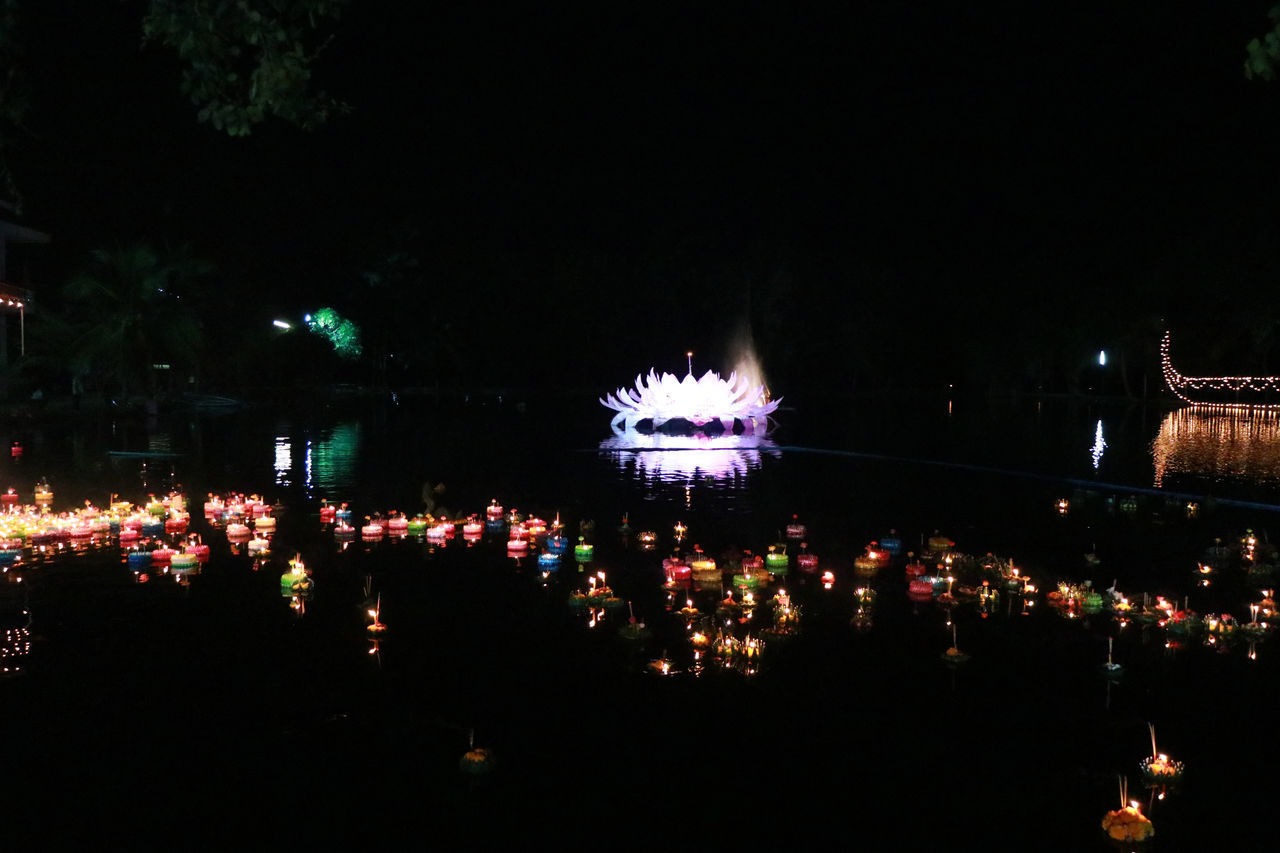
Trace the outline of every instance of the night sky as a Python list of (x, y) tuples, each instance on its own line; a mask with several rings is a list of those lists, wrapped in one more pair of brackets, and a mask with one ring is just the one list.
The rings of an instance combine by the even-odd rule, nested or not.
[[(679, 5), (545, 4), (520, 9), (360, 0), (346, 10), (317, 66), (318, 85), (351, 104), (351, 112), (309, 133), (272, 120), (238, 140), (199, 123), (179, 87), (178, 61), (159, 47), (140, 45), (140, 3), (23, 2), (23, 71), (31, 91), (30, 135), (14, 140), (11, 157), (28, 222), (55, 237), (20, 269), (39, 296), (101, 245), (187, 243), (215, 264), (217, 293), (245, 310), (301, 313), (329, 300), (359, 314), (360, 272), (392, 248), (406, 250), (421, 262), (422, 282), (396, 297), (408, 312), (432, 310), (496, 352), (492, 364), (466, 358), (479, 375), (515, 361), (584, 381), (622, 383), (651, 364), (676, 371), (689, 347), (714, 359), (747, 321), (770, 372), (797, 377), (828, 371), (839, 382), (925, 384), (998, 372), (1016, 386), (1020, 369), (968, 358), (969, 340), (1053, 337), (1047, 317), (1078, 330), (1096, 320), (1105, 340), (1134, 339), (1165, 320), (1194, 344), (1225, 337), (1241, 322), (1280, 321), (1269, 302), (1278, 273), (1276, 205), (1280, 86), (1244, 79), (1244, 45), (1267, 31), (1266, 3), (1208, 4), (1194, 11), (1154, 4), (1087, 4), (1049, 13), (1018, 2), (926, 9), (903, 3)], [(1022, 340), (1014, 361), (1031, 359), (1034, 342)]]

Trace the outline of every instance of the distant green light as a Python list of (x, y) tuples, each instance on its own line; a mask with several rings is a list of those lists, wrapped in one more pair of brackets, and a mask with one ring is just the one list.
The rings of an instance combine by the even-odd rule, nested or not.
[(340, 356), (350, 359), (356, 359), (362, 352), (359, 327), (348, 319), (344, 318), (333, 309), (328, 307), (320, 309), (304, 318), (309, 330), (326, 338)]

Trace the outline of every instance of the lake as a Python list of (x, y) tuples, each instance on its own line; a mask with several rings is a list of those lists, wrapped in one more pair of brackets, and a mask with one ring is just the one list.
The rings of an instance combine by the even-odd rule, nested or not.
[[(0, 440), (23, 449), (5, 463), (4, 482), (29, 500), (36, 481), (48, 478), (57, 511), (183, 489), (211, 558), (180, 584), (166, 571), (132, 572), (117, 539), (26, 551), (3, 585), (8, 626), (31, 625), (21, 675), (0, 680), (19, 837), (45, 846), (74, 840), (199, 848), (342, 839), (482, 846), (522, 837), (584, 847), (615, 835), (718, 847), (827, 841), (831, 832), (870, 843), (977, 844), (986, 849), (1110, 849), (1099, 822), (1117, 804), (1118, 773), (1156, 826), (1155, 850), (1182, 850), (1224, 840), (1246, 849), (1271, 833), (1259, 806), (1278, 758), (1270, 730), (1278, 696), (1275, 648), (1204, 627), (1210, 614), (1248, 623), (1268, 574), (1269, 533), (1280, 501), (1280, 433), (1274, 419), (1061, 400), (914, 397), (790, 400), (767, 435), (689, 440), (612, 434), (607, 411), (587, 398), (434, 400), (388, 395), (209, 414), (10, 422)], [(482, 514), (491, 502), (564, 522), (570, 545), (583, 534), (596, 554), (544, 576), (533, 551), (512, 557), (505, 527), (436, 544), (421, 536), (339, 541), (319, 502), (349, 502), (357, 529), (368, 515), (422, 512), (427, 497), (450, 515)], [(855, 572), (855, 557), (890, 533), (919, 554), (934, 534), (950, 538), (971, 571), (987, 554), (1013, 561), (1039, 592), (1003, 587), (984, 607), (975, 575), (956, 580), (956, 599), (908, 597), (904, 554), (872, 575)], [(732, 581), (669, 589), (661, 560), (673, 552), (675, 524), (720, 567), (785, 543), (791, 574), (756, 593), (758, 606), (745, 609)], [(1186, 632), (1090, 609), (1050, 606), (1049, 591), (1087, 581), (1153, 604), (1159, 595), (1207, 618)], [(225, 518), (200, 519), (205, 494), (259, 493), (279, 516), (266, 558), (228, 540)], [(773, 633), (756, 659), (694, 653), (689, 623), (741, 638), (771, 629), (770, 602), (783, 583), (801, 612), (797, 633)], [(1137, 762), (1151, 752), (1149, 722), (1163, 751), (1186, 764), (1185, 780), (1162, 799), (1143, 785)], [(1260, 542), (1256, 562), (1225, 554), (1210, 576), (1198, 568), (1215, 539), (1235, 547), (1251, 528)], [(315, 586), (300, 604), (281, 594), (281, 575), (292, 557), (303, 559)], [(572, 605), (600, 571), (618, 601), (607, 608)], [(491, 772), (464, 775), (458, 763), (472, 745), (492, 751)], [(367, 630), (371, 605), (388, 629), (375, 646)], [(818, 556), (813, 574), (798, 570), (801, 550)], [(1108, 646), (1123, 674), (1105, 676)], [(806, 525), (804, 540), (786, 538), (791, 523)], [(640, 532), (655, 532), (656, 548), (643, 549)], [(946, 660), (953, 642), (967, 659)]]

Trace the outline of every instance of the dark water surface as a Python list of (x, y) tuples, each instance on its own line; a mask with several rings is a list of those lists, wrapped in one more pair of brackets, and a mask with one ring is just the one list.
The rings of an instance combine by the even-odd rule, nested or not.
[[(1272, 644), (1173, 647), (1162, 627), (1121, 626), (1106, 612), (1064, 619), (1040, 596), (1025, 616), (1020, 597), (1007, 594), (985, 614), (972, 601), (952, 607), (908, 600), (901, 558), (871, 581), (878, 594), (869, 627), (854, 630), (854, 556), (894, 528), (910, 549), (939, 529), (965, 554), (1011, 557), (1044, 593), (1063, 580), (1162, 596), (1246, 621), (1259, 593), (1236, 561), (1198, 588), (1197, 559), (1216, 537), (1235, 544), (1249, 527), (1266, 539), (1280, 491), (1270, 472), (1271, 427), (1055, 401), (795, 400), (771, 433), (745, 448), (657, 449), (652, 439), (611, 438), (607, 412), (588, 399), (450, 405), (389, 398), (285, 411), (255, 409), (218, 416), (14, 424), (2, 438), (25, 451), (4, 465), (4, 480), (26, 496), (47, 475), (58, 511), (118, 494), (136, 502), (177, 482), (197, 506), (207, 492), (258, 492), (283, 509), (268, 561), (233, 552), (220, 528), (195, 520), (214, 556), (187, 587), (162, 574), (140, 585), (114, 542), (49, 558), (27, 555), (22, 582), (3, 585), (9, 625), (29, 606), (33, 646), (22, 675), (0, 681), (6, 720), (3, 751), (16, 797), (4, 820), (12, 837), (51, 847), (71, 840), (201, 849), (293, 843), (478, 846), (520, 839), (579, 848), (631, 839), (719, 849), (776, 842), (952, 845), (994, 850), (1109, 849), (1098, 822), (1116, 804), (1119, 773), (1156, 823), (1155, 850), (1201, 849), (1213, 841), (1251, 850), (1272, 832), (1262, 802), (1273, 793), (1277, 667)], [(808, 525), (808, 546), (837, 577), (828, 591), (816, 575), (793, 574), (785, 584), (804, 611), (799, 636), (767, 647), (753, 676), (708, 663), (698, 675), (678, 609), (688, 596), (709, 613), (721, 591), (666, 593), (660, 563), (679, 520), (707, 553), (723, 559), (777, 542), (793, 515)], [(316, 513), (321, 498), (349, 502), (360, 516), (423, 509), (424, 486), (442, 483), (436, 501), (458, 514), (478, 512), (491, 500), (566, 522), (571, 540), (591, 520), (597, 557), (582, 574), (571, 559), (544, 581), (533, 557), (509, 558), (504, 534), (437, 547), (415, 537), (339, 545)], [(1150, 751), (1147, 722), (1155, 722), (1161, 748), (1187, 764), (1185, 783), (1160, 802), (1142, 787), (1136, 763)], [(592, 617), (566, 601), (598, 569), (629, 606)], [(295, 553), (311, 567), (316, 587), (300, 616), (279, 593), (279, 576)], [(471, 736), (495, 755), (494, 772), (475, 780), (458, 770)], [(365, 584), (381, 602), (387, 637), (371, 655)], [(658, 532), (659, 549), (647, 553), (617, 532), (625, 512), (633, 529)], [(1100, 677), (1109, 637), (1126, 674), (1114, 683)], [(968, 662), (947, 666), (951, 619)], [(638, 642), (619, 635), (633, 613), (651, 634)], [(660, 678), (646, 668), (665, 651), (677, 674)]]

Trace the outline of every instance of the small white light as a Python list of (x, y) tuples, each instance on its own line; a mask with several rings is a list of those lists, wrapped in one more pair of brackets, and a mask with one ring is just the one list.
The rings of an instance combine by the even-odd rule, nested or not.
[(1106, 354), (1105, 350), (1100, 350), (1098, 356), (1098, 363), (1101, 367), (1106, 365)]
[(285, 321), (278, 319), (273, 320), (273, 326), (282, 329), (287, 330), (292, 328), (291, 324)]

